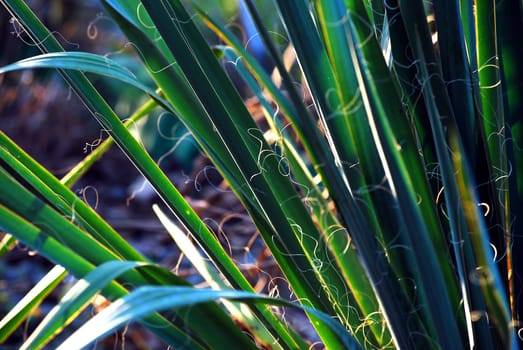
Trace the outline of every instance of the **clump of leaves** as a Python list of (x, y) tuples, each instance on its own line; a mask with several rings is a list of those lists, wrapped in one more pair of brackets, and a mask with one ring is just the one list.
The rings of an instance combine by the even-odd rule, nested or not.
[[(244, 1), (279, 77), (272, 80), (231, 30), (195, 5), (189, 13), (180, 0), (101, 1), (138, 53), (155, 85), (147, 85), (119, 64), (105, 57), (79, 52), (66, 52), (22, 1), (1, 1), (44, 53), (1, 68), (1, 74), (15, 69), (57, 68), (100, 123), (150, 183), (181, 224), (177, 227), (159, 210), (158, 215), (181, 247), (184, 232), (192, 236), (205, 255), (192, 250), (192, 261), (215, 289), (197, 289), (172, 273), (148, 261), (67, 188), (104, 149), (97, 150), (62, 184), (2, 134), (0, 186), (9, 190), (0, 192), (0, 228), (65, 268), (47, 282), (2, 321), (0, 331), (4, 339), (66, 272), (82, 279), (31, 336), (24, 347), (40, 347), (87, 305), (90, 296), (99, 292), (114, 302), (63, 344), (64, 348), (84, 346), (134, 318), (174, 346), (196, 348), (251, 348), (256, 346), (229, 318), (241, 320), (259, 345), (268, 348), (307, 348), (307, 343), (266, 305), (289, 303), (258, 295), (210, 231), (89, 82), (85, 73), (104, 75), (134, 86), (153, 99), (136, 117), (156, 105), (179, 117), (244, 205), (326, 348), (473, 348), (517, 347), (515, 328), (520, 310), (519, 257), (514, 253), (521, 244), (519, 217), (523, 197), (522, 176), (521, 97), (522, 69), (518, 63), (523, 13), (519, 2), (466, 1), (451, 3), (436, 0), (428, 10), (422, 1), (274, 1), (303, 77), (298, 81), (290, 74), (282, 52), (251, 0)], [(268, 129), (258, 127), (218, 60), (230, 61), (266, 111)], [(210, 48), (194, 22), (202, 21), (220, 37), (224, 44)], [(296, 82), (305, 85), (313, 103), (307, 106)], [(177, 317), (167, 317), (169, 308), (175, 308)]]

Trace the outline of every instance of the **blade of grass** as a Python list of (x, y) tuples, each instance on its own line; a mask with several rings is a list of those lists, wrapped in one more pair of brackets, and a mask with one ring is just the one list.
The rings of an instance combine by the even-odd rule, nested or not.
[(475, 6), (475, 0), (463, 0), (459, 2), (460, 8), (460, 13), (462, 20), (463, 24), (464, 40), (466, 46), (469, 59), (470, 70), (475, 84), (477, 83), (477, 76), (478, 70), (477, 61), (477, 42), (476, 29)]
[(28, 317), (55, 288), (67, 274), (67, 272), (61, 265), (55, 265), (45, 276), (41, 278), (37, 284), (5, 315), (0, 322), (0, 342), (3, 343)]
[[(510, 228), (509, 177), (506, 142), (507, 138), (506, 132), (507, 128), (502, 85), (502, 65), (498, 42), (496, 8), (496, 2), (481, 0), (476, 3), (475, 12), (476, 20), (478, 81), (477, 88), (479, 97), (478, 102), (481, 107), (482, 134), (487, 149), (486, 162), (489, 166), (488, 178), (477, 180), (490, 183), (488, 202), (503, 209), (493, 211), (488, 224), (493, 228), (489, 230), (490, 239), (498, 251), (506, 251), (509, 247)], [(504, 276), (508, 276), (506, 259), (502, 258), (499, 268)]]
[(110, 261), (100, 265), (94, 270), (90, 272), (72, 286), (65, 294), (57, 305), (47, 313), (45, 317), (22, 345), (21, 349), (40, 349), (55, 335), (72, 322), (76, 316), (90, 304), (90, 300), (106, 286), (110, 282), (126, 271), (146, 265), (143, 263), (128, 261)]
[(343, 342), (344, 349), (362, 349), (359, 345), (345, 330), (343, 326), (328, 315), (323, 314), (314, 309), (260, 295), (242, 291), (222, 291), (206, 289), (197, 289), (190, 287), (172, 287), (159, 286), (155, 287), (140, 287), (125, 297), (114, 303), (88, 322), (62, 344), (58, 349), (81, 348), (87, 346), (102, 335), (108, 334), (119, 327), (132, 320), (162, 309), (175, 308), (190, 302), (194, 304), (212, 301), (218, 299), (227, 299), (232, 301), (253, 302), (260, 302), (291, 307), (299, 307), (313, 314), (339, 335)]
[(475, 140), (475, 134), (477, 131), (477, 123), (476, 110), (474, 105), (471, 75), (465, 43), (463, 40), (464, 34), (463, 24), (461, 20), (459, 5), (457, 2), (452, 2), (438, 1), (434, 5), (438, 34), (438, 45), (440, 52), (439, 56), (443, 74), (442, 79), (446, 82), (446, 86), (455, 116), (459, 116), (456, 120), (465, 149), (470, 156), (470, 160), (475, 160), (476, 147)]
[(106, 57), (84, 52), (52, 52), (44, 54), (33, 56), (3, 67), (0, 70), (0, 74), (4, 74), (12, 71), (24, 69), (54, 68), (60, 70), (82, 71), (94, 73), (117, 79), (134, 86), (149, 95), (162, 106), (169, 110), (171, 109), (168, 102), (152, 88), (138, 80), (134, 74), (117, 62)]
[(523, 122), (520, 117), (523, 113), (523, 100), (520, 95), (523, 90), (523, 70), (519, 60), (523, 55), (523, 48), (520, 44), (520, 39), (523, 34), (523, 4), (515, 2), (504, 2), (496, 5), (496, 9), (498, 18), (499, 42), (502, 61), (502, 83), (505, 100), (505, 111), (507, 126), (507, 154), (509, 169), (509, 188), (510, 208), (505, 208), (505, 213), (510, 212), (510, 216), (506, 218), (506, 222), (510, 222), (511, 232), (506, 246), (513, 249), (507, 249), (509, 288), (510, 300), (513, 318), (517, 324), (523, 314), (523, 307), (515, 296), (520, 295), (523, 288), (521, 281), (513, 276), (521, 275), (521, 256), (515, 252), (523, 250), (522, 239), (514, 233), (523, 231), (521, 221), (518, 217), (523, 211), (523, 166), (523, 158), (520, 153), (523, 148)]
[(12, 248), (16, 245), (17, 239), (11, 235), (7, 233), (3, 233), (3, 236), (0, 242), (0, 257), (4, 257), (8, 252), (12, 250)]
[(459, 145), (459, 140), (455, 134), (450, 134), (450, 141), (451, 147), (456, 150), (452, 154), (452, 159), (456, 172), (456, 179), (467, 225), (478, 266), (474, 275), (474, 282), (478, 284), (481, 288), (486, 302), (489, 320), (496, 325), (495, 330), (498, 332), (503, 348), (513, 348), (516, 341), (512, 326), (512, 320), (510, 316), (510, 309), (505, 297), (504, 286), (497, 267), (496, 266), (489, 243), (488, 232), (486, 228), (484, 220), (479, 212), (477, 199), (470, 171)]
[[(193, 243), (167, 216), (157, 205), (153, 205), (153, 210), (176, 244), (202, 277), (209, 284), (212, 289), (223, 290), (231, 288), (222, 278), (213, 265), (209, 262), (208, 258), (204, 257), (198, 250)], [(232, 317), (254, 334), (257, 341), (258, 346), (280, 349), (284, 349), (267, 329), (263, 323), (259, 321), (249, 309), (240, 304), (223, 301), (223, 305), (228, 310)], [(303, 348), (307, 346), (303, 341), (301, 344), (295, 343), (294, 346)], [(254, 292), (250, 287), (247, 291)]]
[[(494, 179), (499, 179), (500, 183), (498, 187), (504, 185), (507, 172), (506, 159), (504, 155), (504, 147), (505, 137), (504, 133), (505, 125), (501, 85), (500, 66), (500, 57), (498, 49), (498, 41), (495, 29), (497, 25), (496, 20), (495, 1), (487, 0), (480, 0), (476, 2), (476, 23), (478, 63), (478, 73), (481, 103), (482, 109), (482, 120), (488, 147), (489, 155), (493, 166), (492, 175)], [(504, 199), (500, 197), (500, 202), (504, 204)]]
[[(400, 87), (401, 96), (408, 113), (408, 117), (412, 119), (413, 127), (412, 127), (418, 143), (418, 147), (422, 153), (424, 161), (427, 167), (437, 165), (434, 143), (430, 136), (430, 123), (428, 117), (424, 100), (419, 98), (421, 91), (420, 81), (417, 76), (417, 71), (414, 62), (412, 50), (404, 23), (403, 16), (397, 0), (392, 0), (390, 6), (386, 6), (389, 31), (391, 40), (392, 66), (395, 78), (397, 76), (397, 83)], [(437, 178), (430, 181), (435, 193), (438, 191), (440, 185)]]

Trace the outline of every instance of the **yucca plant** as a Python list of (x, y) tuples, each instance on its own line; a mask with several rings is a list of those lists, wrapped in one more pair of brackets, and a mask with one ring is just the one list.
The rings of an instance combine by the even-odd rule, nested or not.
[[(67, 273), (80, 279), (23, 344), (23, 348), (42, 348), (85, 307), (98, 292), (113, 302), (63, 343), (62, 349), (81, 348), (135, 319), (175, 348), (215, 349), (242, 348), (307, 348), (311, 345), (286, 323), (269, 305), (292, 306), (304, 309), (326, 348), (444, 348), (517, 348), (520, 310), (519, 251), (521, 246), (523, 185), (522, 95), (523, 72), (517, 57), (522, 57), (523, 13), (521, 1), (436, 1), (429, 5), (423, 1), (297, 0), (274, 0), (284, 31), (276, 36), (267, 29), (254, 1), (244, 1), (274, 67), (273, 79), (227, 26), (195, 4), (183, 4), (178, 0), (101, 0), (108, 14), (116, 21), (137, 52), (154, 85), (139, 81), (134, 73), (109, 58), (84, 52), (65, 52), (51, 32), (39, 20), (22, 0), (1, 1), (43, 53), (1, 68), (1, 74), (20, 69), (57, 68), (112, 139), (102, 144), (60, 182), (2, 133), (0, 152), (0, 225), (6, 249), (17, 239), (58, 265), (0, 322), (0, 339), (5, 340)], [(253, 293), (253, 288), (213, 234), (91, 84), (85, 74), (103, 75), (136, 87), (151, 98), (128, 123), (159, 107), (179, 117), (246, 209), (297, 298), (293, 303)], [(110, 145), (114, 141), (153, 187), (180, 224), (175, 224), (157, 207), (153, 210), (212, 288), (196, 288), (169, 271), (150, 262), (68, 189)], [(264, 108), (266, 123), (257, 125), (220, 63), (231, 64)], [(218, 35), (224, 44), (210, 47), (196, 24), (204, 24)], [(291, 46), (300, 72), (294, 75), (282, 52)], [(304, 90), (313, 102), (305, 102)]]

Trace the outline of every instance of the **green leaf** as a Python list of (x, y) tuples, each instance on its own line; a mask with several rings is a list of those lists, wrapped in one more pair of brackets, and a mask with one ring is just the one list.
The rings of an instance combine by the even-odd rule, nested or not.
[[(219, 273), (209, 260), (200, 253), (190, 238), (185, 235), (166, 215), (157, 205), (153, 205), (153, 210), (169, 233), (176, 244), (202, 277), (209, 285), (213, 289), (224, 290), (230, 288), (230, 285), (224, 281)], [(270, 334), (268, 330), (263, 323), (258, 320), (253, 312), (239, 304), (235, 303), (224, 302), (223, 304), (230, 314), (232, 318), (243, 324), (256, 337), (257, 341), (260, 346), (273, 347), (280, 348), (276, 338)], [(278, 319), (269, 317), (272, 316), (266, 308), (257, 308), (259, 305), (253, 305), (254, 308), (260, 310), (269, 323), (269, 327), (277, 328), (279, 332), (275, 336), (282, 337), (286, 337), (287, 335), (278, 324)], [(255, 292), (245, 280), (247, 287), (243, 290)], [(302, 348), (306, 344), (300, 344)], [(233, 264), (231, 258), (229, 263)], [(298, 346), (295, 342), (293, 346)]]
[(56, 287), (64, 278), (67, 274), (66, 270), (61, 266), (55, 265), (45, 276), (41, 278), (37, 284), (1, 319), (0, 324), (0, 342), (4, 342), (29, 316)]
[[(153, 287), (140, 287), (125, 297), (115, 302), (89, 321), (57, 348), (60, 349), (83, 348), (102, 336), (110, 333), (128, 322), (142, 317), (155, 311), (192, 305), (209, 302), (218, 299), (227, 299), (232, 301), (251, 302), (261, 302), (276, 305), (301, 308), (315, 315), (318, 320), (325, 323), (329, 327), (339, 336), (345, 349), (360, 349), (359, 344), (347, 333), (342, 325), (328, 315), (321, 313), (314, 309), (257, 294), (240, 291), (222, 291), (207, 289), (198, 289), (190, 287), (176, 287), (157, 286)], [(223, 334), (224, 339), (229, 336), (227, 334)]]
[(58, 333), (69, 324), (83, 310), (88, 306), (93, 296), (98, 293), (110, 282), (126, 271), (128, 270), (147, 265), (139, 262), (121, 261), (109, 261), (99, 266), (73, 285), (61, 299), (59, 304), (49, 311), (45, 317), (24, 343), (20, 349), (30, 349), (41, 348), (52, 339), (53, 335)]
[(170, 110), (170, 104), (152, 88), (138, 80), (134, 74), (117, 62), (106, 57), (85, 52), (57, 52), (37, 55), (0, 68), (0, 74), (23, 69), (34, 69), (51, 68), (56, 69), (71, 70), (94, 73), (117, 79), (136, 87), (149, 95), (157, 101), (162, 106)]
[(456, 180), (460, 195), (460, 200), (463, 207), (463, 213), (468, 226), (468, 231), (477, 262), (477, 266), (474, 274), (472, 283), (478, 284), (482, 290), (487, 308), (487, 314), (490, 322), (496, 326), (495, 329), (498, 333), (503, 347), (508, 348), (515, 345), (515, 335), (512, 328), (509, 305), (505, 297), (504, 286), (498, 269), (496, 266), (488, 238), (488, 232), (483, 218), (479, 210), (477, 195), (474, 186), (474, 181), (471, 180), (471, 173), (468, 164), (461, 151), (458, 139), (455, 134), (450, 134), (450, 144), (455, 150), (452, 154), (452, 160), (456, 169)]
[(16, 244), (16, 238), (11, 235), (7, 233), (4, 233), (2, 238), (0, 242), (0, 257), (2, 257), (10, 251), (12, 250), (12, 249)]

